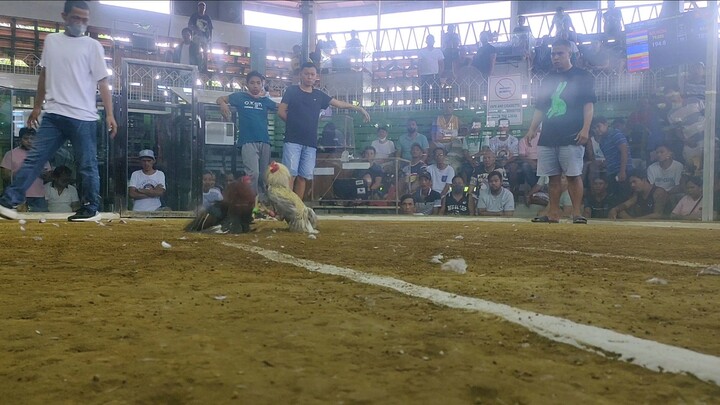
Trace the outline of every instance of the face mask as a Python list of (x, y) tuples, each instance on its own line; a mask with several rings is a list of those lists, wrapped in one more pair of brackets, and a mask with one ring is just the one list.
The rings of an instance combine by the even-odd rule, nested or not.
[(414, 128), (408, 126), (407, 128), (407, 132), (409, 133), (413, 133), (414, 132)]
[(81, 24), (69, 24), (67, 25), (66, 26), (66, 30), (69, 35), (73, 37), (79, 37), (85, 35), (85, 33), (87, 29), (87, 25)]
[(462, 193), (464, 189), (464, 186), (452, 186), (452, 192), (455, 193)]

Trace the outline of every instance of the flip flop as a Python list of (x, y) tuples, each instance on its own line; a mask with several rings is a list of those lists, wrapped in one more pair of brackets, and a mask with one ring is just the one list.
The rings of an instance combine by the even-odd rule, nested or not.
[(539, 216), (532, 219), (532, 222), (539, 223), (559, 223), (559, 220), (557, 219), (551, 219), (547, 216)]
[(587, 219), (583, 216), (578, 216), (573, 218), (573, 224), (587, 224)]

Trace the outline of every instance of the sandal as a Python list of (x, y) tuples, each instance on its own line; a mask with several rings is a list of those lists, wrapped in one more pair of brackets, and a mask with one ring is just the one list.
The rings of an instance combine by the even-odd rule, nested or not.
[(532, 222), (539, 223), (559, 223), (559, 220), (557, 219), (552, 219), (547, 216), (539, 216), (532, 219)]
[(587, 224), (587, 219), (583, 216), (578, 216), (573, 218), (573, 224)]

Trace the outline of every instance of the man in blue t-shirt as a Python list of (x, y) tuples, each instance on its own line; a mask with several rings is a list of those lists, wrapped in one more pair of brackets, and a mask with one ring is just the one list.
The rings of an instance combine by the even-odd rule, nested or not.
[[(603, 163), (607, 175), (609, 192), (623, 199), (627, 198), (631, 192), (628, 179), (629, 173), (633, 171), (632, 159), (628, 142), (624, 134), (618, 130), (610, 127), (606, 118), (602, 117), (597, 117), (592, 120), (591, 129), (594, 137), (598, 143), (605, 159)], [(592, 148), (587, 148), (590, 153), (592, 153)]]
[(277, 104), (264, 94), (264, 76), (255, 70), (248, 74), (246, 79), (248, 92), (238, 92), (218, 98), (217, 102), (220, 106), (223, 117), (228, 121), (231, 116), (229, 105), (234, 106), (238, 110), (239, 126), (239, 137), (237, 145), (241, 148), (241, 157), (247, 173), (252, 179), (251, 185), (256, 193), (264, 191), (264, 186), (263, 172), (270, 162), (270, 141), (268, 133), (268, 111), (277, 111)]
[(302, 200), (305, 194), (306, 180), (312, 180), (316, 157), (318, 123), (320, 112), (330, 106), (338, 108), (355, 110), (363, 114), (365, 123), (370, 120), (370, 116), (364, 108), (342, 101), (333, 98), (321, 91), (314, 88), (317, 77), (317, 68), (312, 62), (306, 62), (301, 66), (300, 79), (300, 84), (288, 87), (278, 107), (278, 116), (286, 122), (285, 142), (283, 148), (283, 158), (282, 163), (291, 171), (293, 190)]
[(538, 143), (538, 155), (537, 176), (549, 176), (549, 191), (550, 197), (547, 214), (534, 218), (532, 222), (558, 222), (560, 217), (561, 176), (565, 173), (568, 183), (568, 190), (573, 206), (572, 211), (573, 223), (587, 223), (581, 211), (583, 195), (582, 173), (585, 145), (589, 139), (589, 133), (596, 99), (593, 76), (586, 71), (573, 66), (571, 62), (572, 50), (570, 42), (564, 39), (558, 39), (552, 45), (551, 55), (554, 71), (543, 81), (540, 93), (536, 98), (535, 111), (532, 122), (524, 140), (529, 145), (536, 134), (538, 127), (542, 122), (542, 128)]

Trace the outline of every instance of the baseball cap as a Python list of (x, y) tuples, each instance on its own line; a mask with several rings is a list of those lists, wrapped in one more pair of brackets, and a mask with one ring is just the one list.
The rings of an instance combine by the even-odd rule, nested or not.
[(155, 160), (155, 156), (153, 151), (148, 149), (145, 149), (140, 151), (138, 156), (140, 159), (145, 158), (150, 158), (154, 160)]

